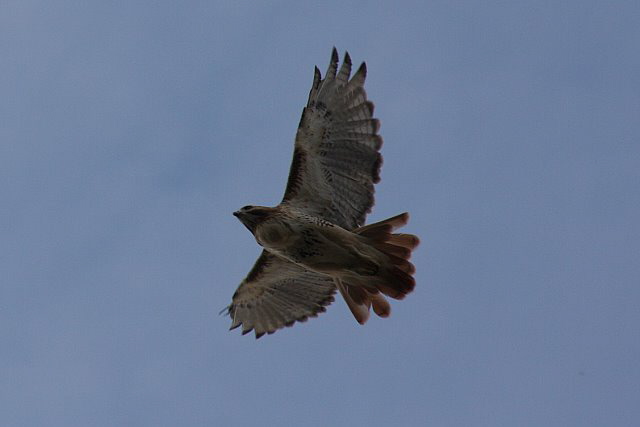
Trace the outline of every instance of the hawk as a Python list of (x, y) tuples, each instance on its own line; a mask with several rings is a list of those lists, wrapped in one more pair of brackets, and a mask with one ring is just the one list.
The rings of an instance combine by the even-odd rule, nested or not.
[(394, 233), (396, 229), (408, 223), (408, 214), (404, 213), (377, 223), (363, 225), (374, 203), (374, 184), (380, 180), (382, 138), (378, 135), (379, 121), (373, 117), (374, 106), (367, 98), (364, 87), (366, 68), (364, 61), (350, 79), (352, 63), (347, 52), (338, 70), (338, 53), (334, 47), (324, 79), (316, 66), (307, 105), (303, 110), (295, 140), (293, 158), (284, 197), (277, 207), (246, 206), (233, 213), (249, 230), (263, 250), (252, 269), (236, 290), (226, 311), (232, 319), (231, 329), (241, 326), (243, 335), (254, 329), (257, 338), (324, 312), (337, 288), (356, 320), (362, 325), (367, 321), (371, 308), (380, 317), (390, 316), (390, 306), (385, 296), (400, 300), (415, 288), (414, 267), (409, 261), (412, 250), (420, 243), (415, 235)]

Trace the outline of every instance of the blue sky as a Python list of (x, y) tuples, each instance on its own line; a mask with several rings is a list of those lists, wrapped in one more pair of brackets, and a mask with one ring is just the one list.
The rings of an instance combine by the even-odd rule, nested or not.
[[(640, 225), (640, 6), (635, 2), (322, 2), (63, 2), (7, 1), (0, 4), (0, 197), (0, 339), (0, 424), (10, 426), (172, 426), (239, 425), (630, 426), (640, 424)], [(324, 71), (333, 45), (369, 65), (367, 88), (382, 124), (384, 165), (372, 222), (408, 210), (413, 215), (407, 230), (422, 237), (415, 255), (418, 287), (406, 300), (394, 303), (392, 317), (358, 325), (340, 299), (318, 318), (259, 340), (228, 331), (229, 319), (218, 315), (260, 252), (256, 242), (230, 213), (245, 204), (277, 204), (284, 190), (295, 131), (316, 64)]]

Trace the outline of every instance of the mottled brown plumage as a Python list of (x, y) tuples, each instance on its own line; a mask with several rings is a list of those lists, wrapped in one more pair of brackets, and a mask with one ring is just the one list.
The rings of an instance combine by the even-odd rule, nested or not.
[(373, 117), (374, 106), (367, 98), (364, 86), (366, 67), (364, 62), (350, 79), (351, 60), (347, 52), (339, 69), (337, 52), (334, 48), (324, 80), (316, 66), (307, 105), (303, 110), (295, 141), (294, 152), (288, 181), (282, 202), (276, 207), (247, 206), (234, 213), (251, 232), (264, 250), (251, 271), (235, 292), (228, 312), (232, 319), (232, 329), (242, 325), (243, 334), (255, 330), (256, 338), (316, 315), (332, 302), (335, 289), (339, 290), (357, 321), (362, 324), (366, 322), (371, 308), (380, 317), (390, 316), (390, 306), (385, 296), (400, 300), (415, 288), (414, 267), (409, 260), (412, 251), (419, 243), (415, 235), (393, 233), (408, 222), (407, 212), (365, 227), (364, 222), (374, 203), (374, 184), (378, 182), (382, 158), (379, 152), (383, 139), (378, 135), (379, 121)]

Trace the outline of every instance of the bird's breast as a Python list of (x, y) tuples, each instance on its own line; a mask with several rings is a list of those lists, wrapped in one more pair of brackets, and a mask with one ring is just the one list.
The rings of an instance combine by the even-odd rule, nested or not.
[(255, 234), (257, 242), (262, 246), (269, 249), (281, 249), (291, 244), (292, 240), (295, 238), (295, 234), (291, 228), (282, 222), (278, 221), (268, 221), (257, 227)]

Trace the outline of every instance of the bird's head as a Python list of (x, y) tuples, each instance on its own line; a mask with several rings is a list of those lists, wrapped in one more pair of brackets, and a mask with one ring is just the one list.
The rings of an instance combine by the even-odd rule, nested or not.
[(232, 213), (253, 233), (255, 232), (255, 228), (262, 222), (267, 219), (273, 210), (273, 208), (258, 206), (246, 205), (239, 210)]

